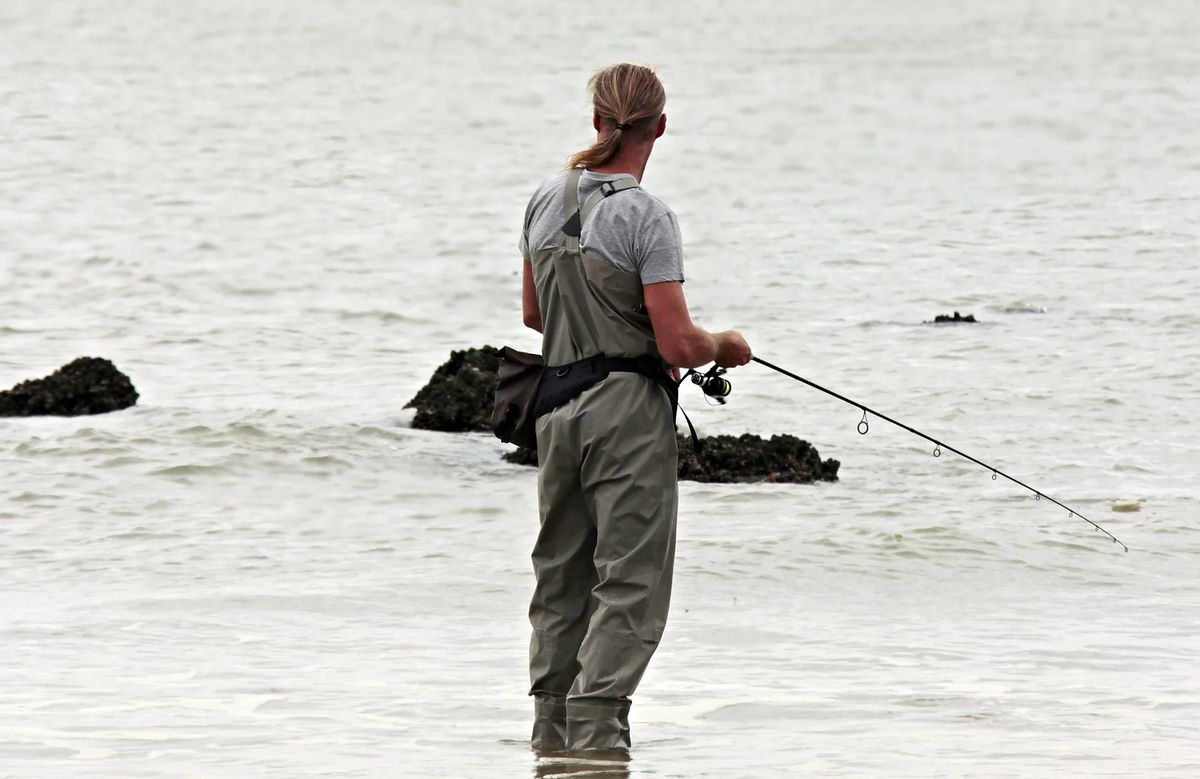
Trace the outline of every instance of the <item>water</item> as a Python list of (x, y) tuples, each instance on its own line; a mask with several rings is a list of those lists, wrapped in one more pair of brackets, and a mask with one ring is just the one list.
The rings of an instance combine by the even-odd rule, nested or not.
[[(1200, 293), (1200, 31), (1190, 3), (980, 3), (960, 10), (905, 3), (662, 3), (641, 7), (521, 4), (14, 2), (0, 12), (0, 387), (47, 373), (80, 354), (106, 355), (132, 376), (143, 397), (137, 409), (95, 418), (0, 422), (0, 776), (302, 776), (521, 777), (568, 771), (528, 753), (524, 667), (535, 473), (501, 462), (493, 439), (412, 431), (404, 404), (451, 349), (486, 343), (536, 347), (519, 323), (516, 236), (528, 193), (589, 136), (584, 82), (592, 67), (626, 57), (657, 64), (669, 91), (669, 126), (644, 182), (678, 211), (687, 244), (688, 297), (698, 322), (743, 328), (758, 354), (944, 438), (1089, 514), (1132, 547), (1127, 556), (1080, 520), (878, 421), (860, 438), (856, 410), (755, 366), (734, 372), (734, 400), (719, 410), (684, 398), (702, 433), (794, 432), (844, 463), (837, 485), (682, 485), (677, 591), (667, 635), (635, 701), (632, 776), (953, 775), (1194, 775), (1200, 771), (1200, 530), (1200, 407), (1197, 297)], [(975, 328), (921, 325), (953, 309), (980, 317)]]

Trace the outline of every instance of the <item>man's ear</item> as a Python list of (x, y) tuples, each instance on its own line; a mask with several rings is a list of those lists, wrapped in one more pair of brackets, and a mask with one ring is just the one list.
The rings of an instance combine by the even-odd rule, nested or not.
[(667, 122), (667, 118), (664, 112), (659, 118), (656, 130), (655, 139), (660, 138), (665, 132)]
[(601, 128), (601, 118), (598, 112), (594, 110), (593, 113), (593, 126), (596, 131), (599, 132)]

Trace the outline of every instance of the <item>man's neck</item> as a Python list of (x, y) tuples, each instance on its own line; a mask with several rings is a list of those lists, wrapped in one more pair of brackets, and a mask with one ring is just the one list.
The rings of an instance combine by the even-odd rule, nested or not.
[(652, 145), (639, 145), (624, 148), (613, 158), (603, 165), (589, 168), (590, 172), (602, 174), (625, 174), (632, 175), (640, 184), (652, 149)]

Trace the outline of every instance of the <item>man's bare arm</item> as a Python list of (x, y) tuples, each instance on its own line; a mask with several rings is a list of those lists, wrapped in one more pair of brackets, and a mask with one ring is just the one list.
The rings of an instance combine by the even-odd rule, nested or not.
[(537, 299), (531, 262), (526, 259), (523, 264), (522, 297), (523, 321), (526, 326), (540, 333), (544, 330)]
[(673, 281), (643, 285), (644, 297), (659, 350), (665, 360), (672, 366), (687, 368), (698, 367), (709, 362), (715, 362), (723, 367), (734, 367), (747, 363), (751, 357), (750, 348), (739, 332), (733, 330), (711, 333), (692, 323), (682, 288), (682, 282)]

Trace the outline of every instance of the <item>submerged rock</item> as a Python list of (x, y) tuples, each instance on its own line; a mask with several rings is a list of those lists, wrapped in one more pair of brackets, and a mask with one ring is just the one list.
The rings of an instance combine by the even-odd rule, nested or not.
[[(678, 479), (700, 482), (755, 482), (810, 483), (817, 481), (836, 481), (840, 462), (832, 459), (821, 460), (815, 447), (803, 440), (789, 434), (773, 435), (769, 440), (750, 433), (739, 436), (722, 435), (701, 438), (702, 451), (697, 455), (688, 436), (678, 436), (679, 454)], [(520, 448), (502, 456), (506, 461), (522, 465), (537, 466), (537, 453), (531, 450)]]
[(130, 379), (105, 358), (81, 357), (64, 366), (45, 378), (30, 380), (18, 384), (11, 389), (0, 393), (0, 417), (51, 415), (62, 416), (74, 416), (106, 413), (134, 406), (139, 396)]
[(934, 322), (937, 323), (976, 323), (977, 321), (973, 314), (969, 314), (965, 316), (961, 315), (958, 311), (954, 311), (953, 316), (942, 314), (936, 315)]
[(538, 456), (536, 451), (523, 447), (519, 447), (511, 451), (502, 455), (502, 459), (513, 464), (537, 467), (538, 463)]
[(459, 351), (452, 351), (449, 360), (437, 368), (430, 380), (404, 407), (417, 409), (412, 425), (417, 428), (448, 432), (467, 432), (490, 431), (490, 419), (497, 382), (500, 351), (490, 346)]
[(1011, 314), (1044, 314), (1048, 312), (1045, 307), (1027, 303), (1019, 302), (1005, 307), (1002, 313)]

